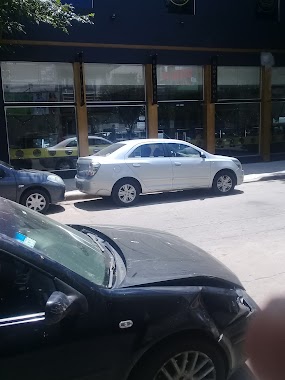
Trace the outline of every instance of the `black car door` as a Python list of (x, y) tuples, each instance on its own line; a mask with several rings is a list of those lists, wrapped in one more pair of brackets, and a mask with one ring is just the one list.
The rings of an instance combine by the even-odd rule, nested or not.
[(58, 291), (59, 285), (65, 287), (66, 285), (29, 265), (25, 264), (0, 251), (0, 367), (1, 379), (10, 380), (20, 379), (27, 380), (47, 380), (82, 379), (103, 380), (112, 378), (108, 371), (110, 364), (109, 356), (112, 352), (103, 349), (109, 345), (108, 338), (108, 316), (104, 314), (104, 309), (100, 305), (100, 300), (95, 301), (98, 307), (94, 307), (90, 301), (90, 310), (84, 314), (75, 313), (56, 323), (48, 324), (46, 310), (47, 300)]
[(17, 186), (16, 179), (14, 173), (14, 169), (5, 166), (0, 164), (0, 196), (11, 200), (16, 201), (17, 190)]

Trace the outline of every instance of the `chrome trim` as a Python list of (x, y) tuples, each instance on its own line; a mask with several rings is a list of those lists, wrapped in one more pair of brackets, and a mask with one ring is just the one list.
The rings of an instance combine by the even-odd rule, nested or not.
[(45, 319), (45, 313), (43, 312), (39, 312), (41, 313), (37, 313), (20, 316), (4, 318), (0, 319), (0, 327), (2, 327), (20, 324), (27, 323), (36, 322), (41, 321)]

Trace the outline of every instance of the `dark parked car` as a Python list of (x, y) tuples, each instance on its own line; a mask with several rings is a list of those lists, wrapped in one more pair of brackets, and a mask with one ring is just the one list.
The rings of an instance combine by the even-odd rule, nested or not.
[(257, 307), (234, 274), (204, 251), (183, 240), (172, 235), (157, 231), (124, 227), (90, 227), (78, 225), (64, 226), (48, 218), (0, 197), (0, 357), (1, 379), (10, 380), (20, 379), (35, 380), (94, 379), (103, 380), (172, 380), (179, 379), (224, 380), (243, 363), (242, 344), (247, 323)]
[(24, 170), (17, 170), (12, 166), (0, 160), (0, 196), (22, 204), (31, 209), (42, 213), (46, 212), (50, 204), (53, 204), (64, 200), (65, 189), (65, 185), (62, 179), (58, 176), (49, 172), (23, 169)]

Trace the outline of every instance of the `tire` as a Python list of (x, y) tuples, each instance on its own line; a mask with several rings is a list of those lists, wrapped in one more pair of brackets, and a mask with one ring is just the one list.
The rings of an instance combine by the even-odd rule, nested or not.
[(116, 204), (121, 207), (128, 207), (132, 206), (138, 202), (139, 196), (141, 192), (140, 186), (139, 185), (135, 180), (126, 178), (117, 182), (114, 186), (112, 192), (112, 198), (115, 203)]
[(218, 172), (214, 178), (212, 188), (215, 194), (218, 195), (228, 195), (232, 193), (233, 192), (236, 185), (236, 177), (234, 173), (232, 171), (228, 170), (223, 170), (219, 172)]
[(64, 159), (62, 160), (60, 160), (56, 166), (56, 169), (59, 170), (67, 170), (74, 169), (74, 165), (73, 165), (72, 161)]
[(44, 213), (48, 210), (50, 202), (49, 196), (45, 190), (39, 188), (35, 189), (27, 190), (21, 197), (20, 203), (30, 209), (37, 212)]
[(174, 341), (170, 341), (166, 344), (161, 345), (158, 349), (148, 354), (146, 359), (139, 363), (131, 377), (130, 380), (151, 380), (182, 379), (195, 379), (194, 374), (201, 380), (226, 380), (226, 367), (222, 353), (219, 350), (215, 345), (205, 340), (189, 337), (189, 339), (183, 338)]

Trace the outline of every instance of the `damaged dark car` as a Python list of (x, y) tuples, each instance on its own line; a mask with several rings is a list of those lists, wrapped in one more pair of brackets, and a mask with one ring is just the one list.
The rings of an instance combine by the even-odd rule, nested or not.
[(78, 225), (66, 226), (0, 197), (0, 357), (1, 379), (55, 380), (72, 379), (88, 380), (227, 380), (244, 362), (243, 341), (248, 321), (254, 314), (257, 307), (234, 274), (208, 254), (190, 243), (167, 233), (127, 227), (91, 227)]

